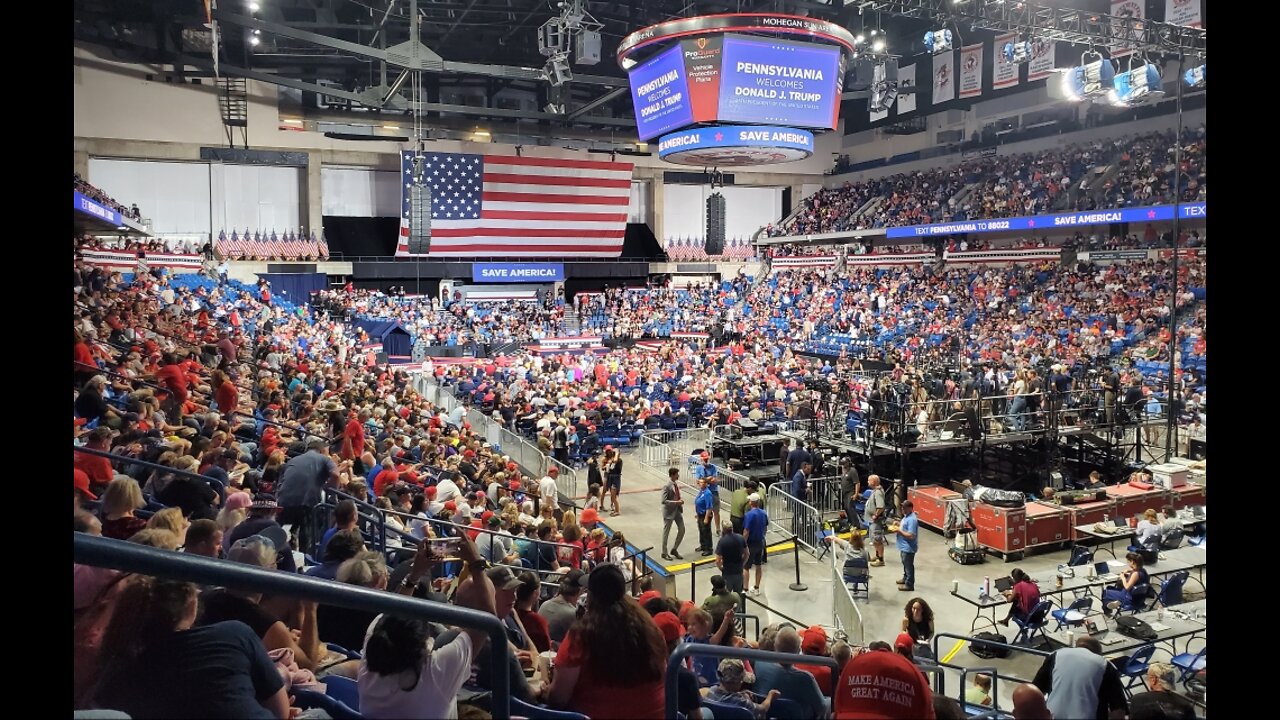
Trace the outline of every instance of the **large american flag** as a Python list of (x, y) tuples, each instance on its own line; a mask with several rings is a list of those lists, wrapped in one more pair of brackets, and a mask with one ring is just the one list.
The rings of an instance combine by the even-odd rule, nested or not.
[[(430, 152), (425, 154), (425, 183), (430, 187), (432, 225), (429, 257), (617, 257), (621, 253), (626, 226), (633, 164), (623, 162)], [(402, 152), (402, 210), (397, 256), (409, 256), (410, 188), (412, 184), (414, 152)]]

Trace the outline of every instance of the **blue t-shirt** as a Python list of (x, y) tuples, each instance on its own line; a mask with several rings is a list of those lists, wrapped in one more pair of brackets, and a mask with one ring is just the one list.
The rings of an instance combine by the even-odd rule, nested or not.
[(897, 544), (899, 551), (914, 553), (918, 551), (918, 529), (919, 525), (917, 515), (913, 512), (902, 519), (899, 526), (900, 531), (904, 531), (912, 534), (912, 539), (908, 540), (901, 535), (897, 535)]
[(700, 479), (707, 477), (716, 476), (718, 473), (716, 466), (708, 464), (704, 465), (700, 464), (695, 466), (694, 471), (694, 475), (695, 479)]
[(710, 487), (701, 490), (695, 500), (695, 510), (700, 519), (712, 508), (715, 499)]
[(766, 512), (760, 508), (752, 508), (745, 514), (743, 523), (744, 531), (747, 535), (747, 540), (749, 545), (763, 545), (764, 539), (768, 523), (768, 517)]
[[(699, 686), (706, 687), (718, 684), (718, 670), (719, 658), (705, 655), (691, 655), (693, 673), (697, 676)], [(709, 638), (700, 640), (695, 638), (690, 634), (686, 634), (683, 639), (685, 643), (704, 644), (709, 644)]]

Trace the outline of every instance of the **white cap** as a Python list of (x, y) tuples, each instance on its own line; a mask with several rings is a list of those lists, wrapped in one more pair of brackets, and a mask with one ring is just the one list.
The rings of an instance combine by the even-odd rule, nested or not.
[(761, 501), (761, 496), (757, 493), (751, 493), (747, 498), (749, 502), (757, 502), (757, 503)]

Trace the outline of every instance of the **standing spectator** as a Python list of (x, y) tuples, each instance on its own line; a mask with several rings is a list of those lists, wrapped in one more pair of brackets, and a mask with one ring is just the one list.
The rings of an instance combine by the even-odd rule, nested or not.
[(1103, 657), (1101, 642), (1088, 635), (1077, 639), (1074, 647), (1060, 649), (1045, 659), (1034, 680), (1034, 685), (1047, 695), (1047, 705), (1054, 718), (1069, 718), (1107, 720), (1122, 720), (1128, 709), (1122, 682), (1118, 670)]
[(329, 456), (327, 443), (322, 437), (311, 437), (307, 442), (307, 452), (288, 461), (284, 469), (277, 500), (282, 509), (279, 520), (283, 524), (293, 524), (297, 527), (298, 547), (306, 551), (312, 550), (312, 508), (321, 501), (322, 488), (336, 485), (338, 478), (337, 467)]
[[(683, 508), (684, 502), (682, 498), (678, 480), (680, 471), (677, 467), (668, 469), (669, 481), (663, 488), (662, 497), (663, 511), (662, 560), (683, 559), (678, 550), (679, 546), (683, 539), (685, 532), (683, 516)], [(676, 525), (677, 531), (675, 542), (668, 553), (668, 538), (672, 524)]]
[(868, 526), (868, 533), (871, 537), (876, 557), (867, 564), (873, 567), (880, 567), (884, 565), (885, 520), (886, 510), (884, 489), (880, 487), (880, 476), (872, 474), (868, 477), (867, 482), (873, 493), (864, 506), (864, 520)]
[(740, 599), (744, 592), (743, 569), (749, 554), (748, 545), (743, 536), (734, 530), (732, 522), (727, 522), (722, 525), (722, 535), (716, 547), (716, 564), (725, 580), (726, 585), (729, 590), (738, 594)]
[(761, 498), (758, 494), (754, 493), (748, 496), (749, 509), (744, 518), (744, 526), (743, 535), (747, 543), (748, 551), (748, 557), (744, 567), (743, 582), (745, 587), (748, 580), (747, 573), (753, 566), (755, 569), (755, 580), (752, 588), (746, 592), (757, 597), (760, 593), (760, 584), (763, 573), (763, 565), (766, 561), (765, 538), (769, 521), (767, 513), (763, 510)]
[(743, 520), (747, 507), (747, 497), (756, 490), (757, 485), (754, 480), (748, 480), (731, 494), (730, 509), (730, 519), (733, 532), (740, 534), (743, 529)]
[(897, 533), (897, 545), (902, 557), (903, 569), (903, 579), (898, 582), (898, 589), (902, 591), (914, 591), (915, 575), (914, 560), (919, 547), (918, 528), (918, 519), (914, 512), (912, 500), (907, 500), (901, 505), (905, 516), (901, 519)]
[(713, 506), (715, 498), (705, 477), (699, 481), (699, 492), (695, 500), (695, 511), (699, 534), (699, 545), (698, 550), (703, 557), (711, 555), (713, 551), (712, 544), (712, 538)]

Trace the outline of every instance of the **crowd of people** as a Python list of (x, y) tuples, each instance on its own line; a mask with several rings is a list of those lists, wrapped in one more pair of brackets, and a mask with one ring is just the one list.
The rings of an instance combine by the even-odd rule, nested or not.
[[(1032, 215), (1075, 210), (1171, 203), (1176, 172), (1181, 174), (1181, 202), (1204, 201), (1207, 177), (1205, 166), (1206, 129), (1185, 129), (1181, 142), (1183, 151), (1181, 167), (1173, 167), (1177, 139), (1172, 131), (1075, 144), (1039, 152), (987, 157), (944, 168), (915, 171), (823, 189), (806, 199), (799, 213), (786, 222), (765, 227), (765, 235), (774, 237), (859, 230), (908, 225)], [(1090, 185), (1089, 173), (1104, 166), (1115, 170), (1101, 186)]]
[(141, 220), (141, 213), (136, 203), (128, 207), (112, 198), (103, 191), (82, 178), (78, 173), (74, 173), (74, 190), (89, 198), (98, 202), (132, 219)]

